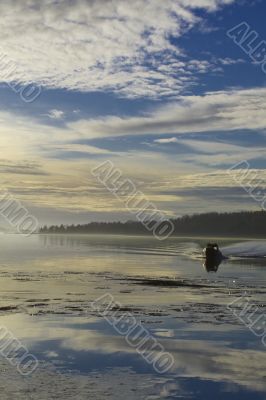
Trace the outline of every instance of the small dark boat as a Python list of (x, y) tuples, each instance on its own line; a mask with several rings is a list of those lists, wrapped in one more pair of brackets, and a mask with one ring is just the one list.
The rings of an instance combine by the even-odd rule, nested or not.
[(204, 266), (208, 273), (209, 272), (217, 272), (219, 266), (224, 258), (217, 244), (215, 243), (208, 243), (206, 247), (203, 251), (204, 257), (205, 257), (205, 261)]

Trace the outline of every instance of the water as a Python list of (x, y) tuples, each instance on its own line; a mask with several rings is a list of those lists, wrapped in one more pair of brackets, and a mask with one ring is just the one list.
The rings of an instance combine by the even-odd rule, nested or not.
[[(266, 304), (266, 241), (261, 240), (219, 239), (222, 251), (228, 258), (219, 267), (217, 273), (207, 273), (203, 266), (202, 249), (208, 240), (203, 238), (172, 238), (163, 242), (147, 237), (99, 236), (79, 235), (34, 235), (28, 238), (17, 235), (1, 235), (1, 266), (0, 325), (14, 334), (39, 361), (38, 369), (29, 376), (23, 378), (4, 356), (0, 358), (1, 378), (1, 399), (89, 399), (203, 399), (265, 399), (265, 348), (260, 337), (255, 335), (233, 313), (227, 306), (240, 296), (245, 296), (250, 302), (258, 307), (257, 316), (263, 316)], [(134, 317), (175, 359), (172, 369), (161, 375), (152, 366), (101, 316), (101, 312), (93, 309), (91, 303), (108, 292), (121, 305), (116, 312), (116, 317), (121, 317), (126, 312)]]

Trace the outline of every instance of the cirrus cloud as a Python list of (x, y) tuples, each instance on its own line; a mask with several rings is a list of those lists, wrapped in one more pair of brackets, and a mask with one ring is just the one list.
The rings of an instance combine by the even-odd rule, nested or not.
[(224, 131), (241, 129), (262, 130), (266, 130), (266, 108), (265, 104), (266, 88), (254, 88), (245, 90), (233, 89), (225, 91), (209, 92), (201, 96), (179, 96), (179, 102), (172, 102), (162, 107), (158, 107), (149, 114), (130, 117), (120, 117), (114, 116), (76, 121), (68, 125), (69, 129), (75, 131), (78, 136), (85, 138), (132, 135), (159, 134), (172, 134), (194, 132), (208, 132), (218, 130)]
[[(104, 0), (91, 1), (79, 0), (74, 2), (66, 0), (38, 2), (31, 0), (23, 1), (15, 0), (9, 3), (0, 2), (1, 19), (0, 24), (2, 43), (1, 52), (2, 64), (0, 79), (4, 82), (17, 82), (24, 83), (35, 82), (49, 88), (57, 88), (84, 91), (96, 91), (101, 90), (114, 92), (121, 96), (138, 97), (176, 96), (186, 87), (195, 81), (195, 71), (202, 73), (216, 70), (217, 66), (205, 60), (191, 60), (184, 63), (184, 57), (180, 58), (182, 51), (178, 46), (172, 44), (171, 38), (178, 39), (184, 33), (200, 21), (194, 10), (200, 7), (210, 13), (219, 7), (233, 2), (235, 0), (200, 0), (196, 1), (178, 0), (136, 0), (132, 2)], [(9, 72), (2, 65), (12, 60), (13, 67)]]

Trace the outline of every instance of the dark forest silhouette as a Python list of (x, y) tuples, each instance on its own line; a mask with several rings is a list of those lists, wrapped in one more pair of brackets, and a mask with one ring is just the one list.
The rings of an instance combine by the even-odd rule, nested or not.
[[(175, 228), (173, 235), (206, 235), (245, 236), (259, 236), (266, 237), (266, 211), (260, 211), (254, 212), (242, 211), (244, 212), (226, 213), (208, 213), (204, 214), (186, 215), (180, 218), (171, 220)], [(38, 233), (52, 233), (61, 234), (65, 233), (90, 234), (116, 234), (139, 235), (152, 235), (140, 222), (134, 221), (128, 221), (126, 222), (92, 222), (87, 224), (77, 225), (62, 225), (58, 226), (54, 225), (49, 227), (45, 226), (40, 229)]]

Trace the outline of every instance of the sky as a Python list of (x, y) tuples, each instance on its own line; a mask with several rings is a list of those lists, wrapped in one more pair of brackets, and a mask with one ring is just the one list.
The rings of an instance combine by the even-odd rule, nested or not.
[(171, 218), (186, 214), (220, 211), (258, 210), (262, 207), (228, 173), (228, 169), (245, 159), (255, 173), (262, 191), (266, 191), (266, 163), (264, 150), (266, 142), (266, 69), (236, 42), (240, 33), (229, 36), (228, 32), (241, 23), (248, 24), (256, 42), (246, 44), (253, 51), (266, 37), (265, 20), (266, 5), (264, 0), (47, 0), (40, 2), (28, 0), (14, 0), (0, 3), (0, 64), (0, 174), (2, 190), (7, 190), (39, 220), (40, 224), (79, 223), (134, 219), (134, 215), (95, 178), (91, 172), (96, 166), (108, 160), (127, 178), (162, 212)]

